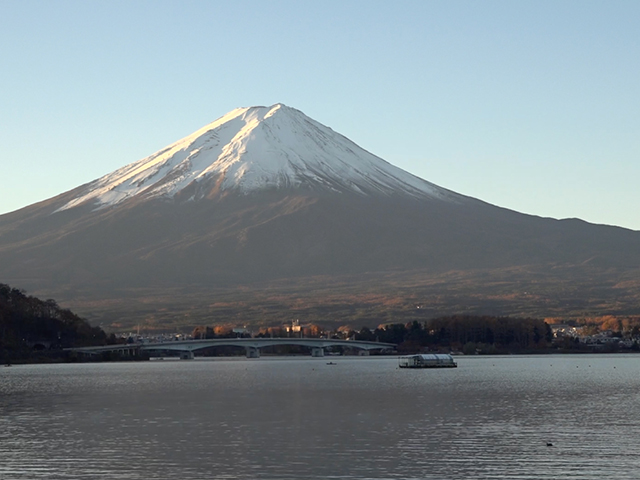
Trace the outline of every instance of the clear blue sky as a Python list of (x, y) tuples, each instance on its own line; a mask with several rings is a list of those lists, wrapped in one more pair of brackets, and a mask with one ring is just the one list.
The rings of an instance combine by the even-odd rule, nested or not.
[(238, 1), (0, 0), (0, 213), (11, 211), (63, 192), (148, 155), (198, 129), (236, 107), (285, 103), (338, 131), (378, 156), (443, 187), (521, 212), (557, 218), (578, 217), (588, 221), (640, 229), (640, 1), (400, 1)]

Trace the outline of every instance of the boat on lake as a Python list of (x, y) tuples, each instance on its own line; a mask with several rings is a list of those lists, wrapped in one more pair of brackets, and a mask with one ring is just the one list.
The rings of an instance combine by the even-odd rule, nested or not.
[(414, 355), (399, 357), (399, 368), (455, 368), (457, 365), (452, 356), (448, 354), (418, 354)]

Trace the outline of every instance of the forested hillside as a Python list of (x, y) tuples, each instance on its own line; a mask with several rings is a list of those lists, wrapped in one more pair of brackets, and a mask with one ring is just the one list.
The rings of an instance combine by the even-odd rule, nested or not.
[(67, 309), (60, 308), (54, 300), (49, 299), (44, 301), (28, 295), (23, 291), (0, 283), (0, 357), (5, 363), (16, 359), (27, 358), (38, 352), (57, 350), (67, 347), (105, 344), (106, 334), (102, 329), (90, 326), (88, 322)]

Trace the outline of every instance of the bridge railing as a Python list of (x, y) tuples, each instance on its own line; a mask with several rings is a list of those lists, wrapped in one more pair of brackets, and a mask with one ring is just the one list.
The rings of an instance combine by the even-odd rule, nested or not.
[(298, 338), (225, 338), (222, 339), (186, 340), (149, 343), (142, 343), (95, 347), (85, 347), (73, 349), (67, 349), (89, 354), (95, 354), (107, 351), (119, 351), (123, 354), (131, 354), (131, 348), (149, 352), (158, 351), (173, 351), (180, 352), (181, 358), (193, 358), (193, 352), (206, 348), (221, 346), (232, 346), (245, 348), (247, 358), (260, 358), (260, 349), (273, 346), (302, 346), (310, 348), (312, 356), (320, 357), (324, 356), (325, 348), (336, 347), (344, 347), (363, 350), (367, 354), (372, 350), (383, 349), (381, 350), (395, 349), (396, 345), (390, 343), (350, 340)]

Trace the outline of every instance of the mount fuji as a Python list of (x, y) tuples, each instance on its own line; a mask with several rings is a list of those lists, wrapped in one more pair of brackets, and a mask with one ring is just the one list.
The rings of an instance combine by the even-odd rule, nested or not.
[[(423, 287), (438, 284), (437, 299), (466, 287), (452, 302), (451, 309), (504, 314), (563, 314), (563, 291), (570, 292), (572, 311), (595, 309), (592, 298), (620, 298), (628, 285), (638, 285), (640, 266), (640, 232), (587, 223), (576, 219), (558, 220), (521, 214), (444, 189), (397, 168), (293, 108), (278, 104), (268, 107), (239, 108), (156, 153), (63, 194), (0, 217), (0, 280), (41, 295), (53, 296), (96, 321), (130, 324), (164, 316), (204, 318), (212, 314), (211, 306), (231, 297), (239, 308), (227, 310), (219, 321), (258, 320), (248, 313), (250, 300), (273, 287), (290, 300), (287, 307), (339, 283), (354, 295), (411, 290), (405, 301), (423, 303), (431, 301)], [(551, 286), (557, 302), (535, 295), (533, 303), (506, 301), (517, 292)], [(633, 311), (635, 298), (617, 304), (623, 313)], [(273, 285), (291, 285), (286, 295)], [(248, 291), (246, 299), (238, 297), (240, 291)]]
[(404, 195), (420, 198), (436, 198), (460, 201), (462, 197), (414, 176), (392, 165), (364, 150), (350, 140), (308, 117), (299, 111), (281, 104), (268, 107), (256, 107), (236, 109), (191, 135), (146, 158), (126, 166), (91, 183), (59, 210), (64, 210), (92, 201), (99, 209), (114, 206), (133, 198), (173, 198), (186, 196), (190, 200), (199, 200), (219, 193), (240, 192), (244, 194), (271, 189), (298, 189), (336, 193), (357, 193), (363, 195)]

